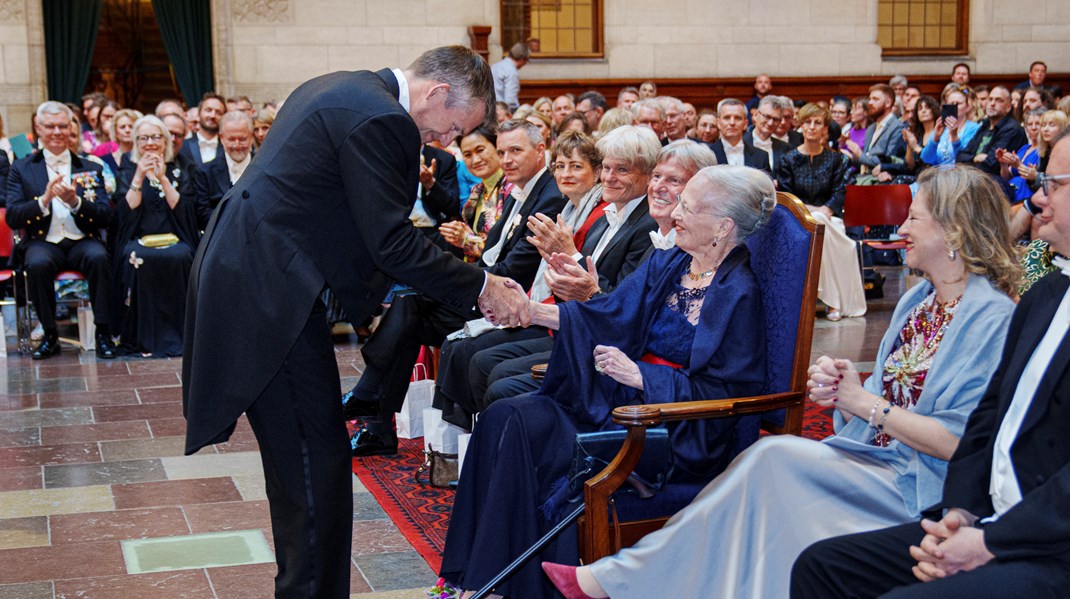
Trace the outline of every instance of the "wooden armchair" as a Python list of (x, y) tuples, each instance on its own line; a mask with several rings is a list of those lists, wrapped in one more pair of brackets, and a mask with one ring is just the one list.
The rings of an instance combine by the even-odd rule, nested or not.
[[(758, 279), (765, 311), (768, 341), (767, 394), (761, 396), (663, 404), (651, 404), (620, 407), (613, 411), (614, 422), (627, 428), (627, 437), (619, 453), (607, 467), (585, 483), (585, 511), (578, 528), (581, 559), (589, 563), (631, 545), (647, 533), (659, 529), (671, 515), (688, 504), (704, 485), (671, 484), (653, 498), (641, 499), (626, 493), (614, 495), (637, 465), (644, 446), (647, 428), (674, 421), (762, 414), (762, 429), (775, 433), (801, 434), (815, 313), (816, 297), (824, 228), (811, 217), (806, 207), (794, 196), (781, 192), (778, 196), (778, 204), (767, 226), (747, 240), (752, 268)], [(610, 519), (610, 502), (614, 504), (612, 525)]]

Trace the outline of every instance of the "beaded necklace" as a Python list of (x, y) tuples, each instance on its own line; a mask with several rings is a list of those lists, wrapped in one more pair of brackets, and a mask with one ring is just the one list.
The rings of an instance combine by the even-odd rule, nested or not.
[[(951, 322), (961, 297), (944, 303), (938, 302), (934, 291), (912, 310), (892, 350), (884, 364), (882, 379), (883, 396), (892, 405), (909, 410), (915, 405), (922, 392), (925, 380), (943, 336)], [(888, 445), (893, 438), (880, 431), (873, 440), (873, 444), (883, 447)]]

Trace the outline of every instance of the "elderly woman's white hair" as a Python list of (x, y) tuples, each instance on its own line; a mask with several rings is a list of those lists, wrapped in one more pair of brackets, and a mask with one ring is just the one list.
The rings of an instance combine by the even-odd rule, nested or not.
[(141, 153), (137, 141), (137, 137), (142, 134), (140, 130), (143, 125), (149, 125), (156, 128), (163, 137), (164, 151), (164, 159), (165, 163), (173, 162), (174, 158), (173, 140), (170, 132), (161, 119), (152, 114), (140, 117), (134, 124), (133, 133), (135, 142), (131, 151), (131, 161), (135, 163), (139, 162), (141, 158)]
[(660, 141), (657, 136), (650, 128), (631, 125), (627, 125), (612, 130), (598, 140), (596, 147), (605, 159), (618, 159), (635, 166), (644, 174), (648, 174), (652, 172), (657, 163), (658, 156), (662, 148)]
[[(689, 182), (689, 186), (696, 183), (701, 188), (703, 201), (716, 216), (731, 219), (735, 224), (735, 243), (740, 243), (767, 223), (776, 205), (776, 191), (771, 179), (762, 171), (746, 166), (723, 165), (701, 169)], [(719, 196), (723, 198), (719, 201), (714, 198)]]

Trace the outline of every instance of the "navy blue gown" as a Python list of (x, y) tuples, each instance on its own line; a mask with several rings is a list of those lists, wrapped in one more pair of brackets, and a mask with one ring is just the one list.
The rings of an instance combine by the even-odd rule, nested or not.
[[(765, 375), (765, 328), (759, 289), (749, 265), (749, 253), (741, 245), (728, 254), (706, 291), (697, 326), (692, 326), (678, 307), (680, 280), (690, 265), (690, 256), (677, 249), (657, 252), (610, 294), (589, 301), (560, 303), (560, 330), (543, 385), (537, 393), (495, 402), (481, 414), (469, 445), (447, 535), (441, 575), (460, 588), (479, 589), (572, 510), (561, 491), (570, 466), (576, 433), (618, 428), (610, 419), (615, 406), (748, 396), (762, 392)], [(668, 428), (676, 466), (672, 479), (707, 481), (723, 470), (734, 456), (758, 437), (757, 419), (745, 418), (673, 423)], [(558, 596), (540, 569), (539, 561), (579, 564), (575, 524), (496, 592), (508, 597), (538, 598)], [(599, 345), (616, 346), (638, 363), (644, 382), (643, 392), (623, 385), (593, 370), (593, 347)], [(638, 361), (646, 352), (683, 366), (679, 369)]]

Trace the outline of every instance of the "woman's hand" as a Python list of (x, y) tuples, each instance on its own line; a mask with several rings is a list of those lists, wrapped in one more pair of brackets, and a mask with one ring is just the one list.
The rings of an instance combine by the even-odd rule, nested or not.
[(439, 226), (439, 232), (446, 241), (452, 245), (459, 248), (463, 247), (464, 242), (466, 238), (474, 233), (470, 227), (463, 221), (448, 221)]
[(643, 384), (641, 373), (636, 363), (629, 358), (618, 348), (610, 346), (597, 345), (593, 352), (596, 371), (611, 378), (624, 385), (642, 390)]
[(573, 240), (573, 231), (559, 214), (556, 221), (540, 213), (537, 213), (528, 217), (528, 227), (533, 235), (526, 238), (540, 253), (543, 258), (548, 260), (552, 254), (557, 253), (573, 256), (578, 252)]
[(838, 385), (842, 376), (833, 364), (833, 360), (826, 356), (821, 356), (808, 370), (809, 379), (807, 385), (810, 400), (821, 407), (833, 407), (838, 401)]
[(958, 122), (957, 118), (953, 116), (949, 116), (946, 121), (946, 125), (950, 131), (949, 135), (951, 143), (957, 143), (959, 139), (959, 133)]
[(141, 181), (151, 173), (155, 174), (156, 170), (155, 166), (157, 159), (156, 155), (152, 154), (143, 154), (138, 162), (133, 183), (135, 185), (140, 185)]
[(911, 130), (904, 128), (902, 131), (902, 136), (905, 142), (906, 142), (907, 148), (913, 150), (918, 144), (917, 137)]
[(939, 140), (943, 133), (945, 128), (944, 118), (942, 117), (936, 119), (934, 126), (932, 138), (934, 140)]

